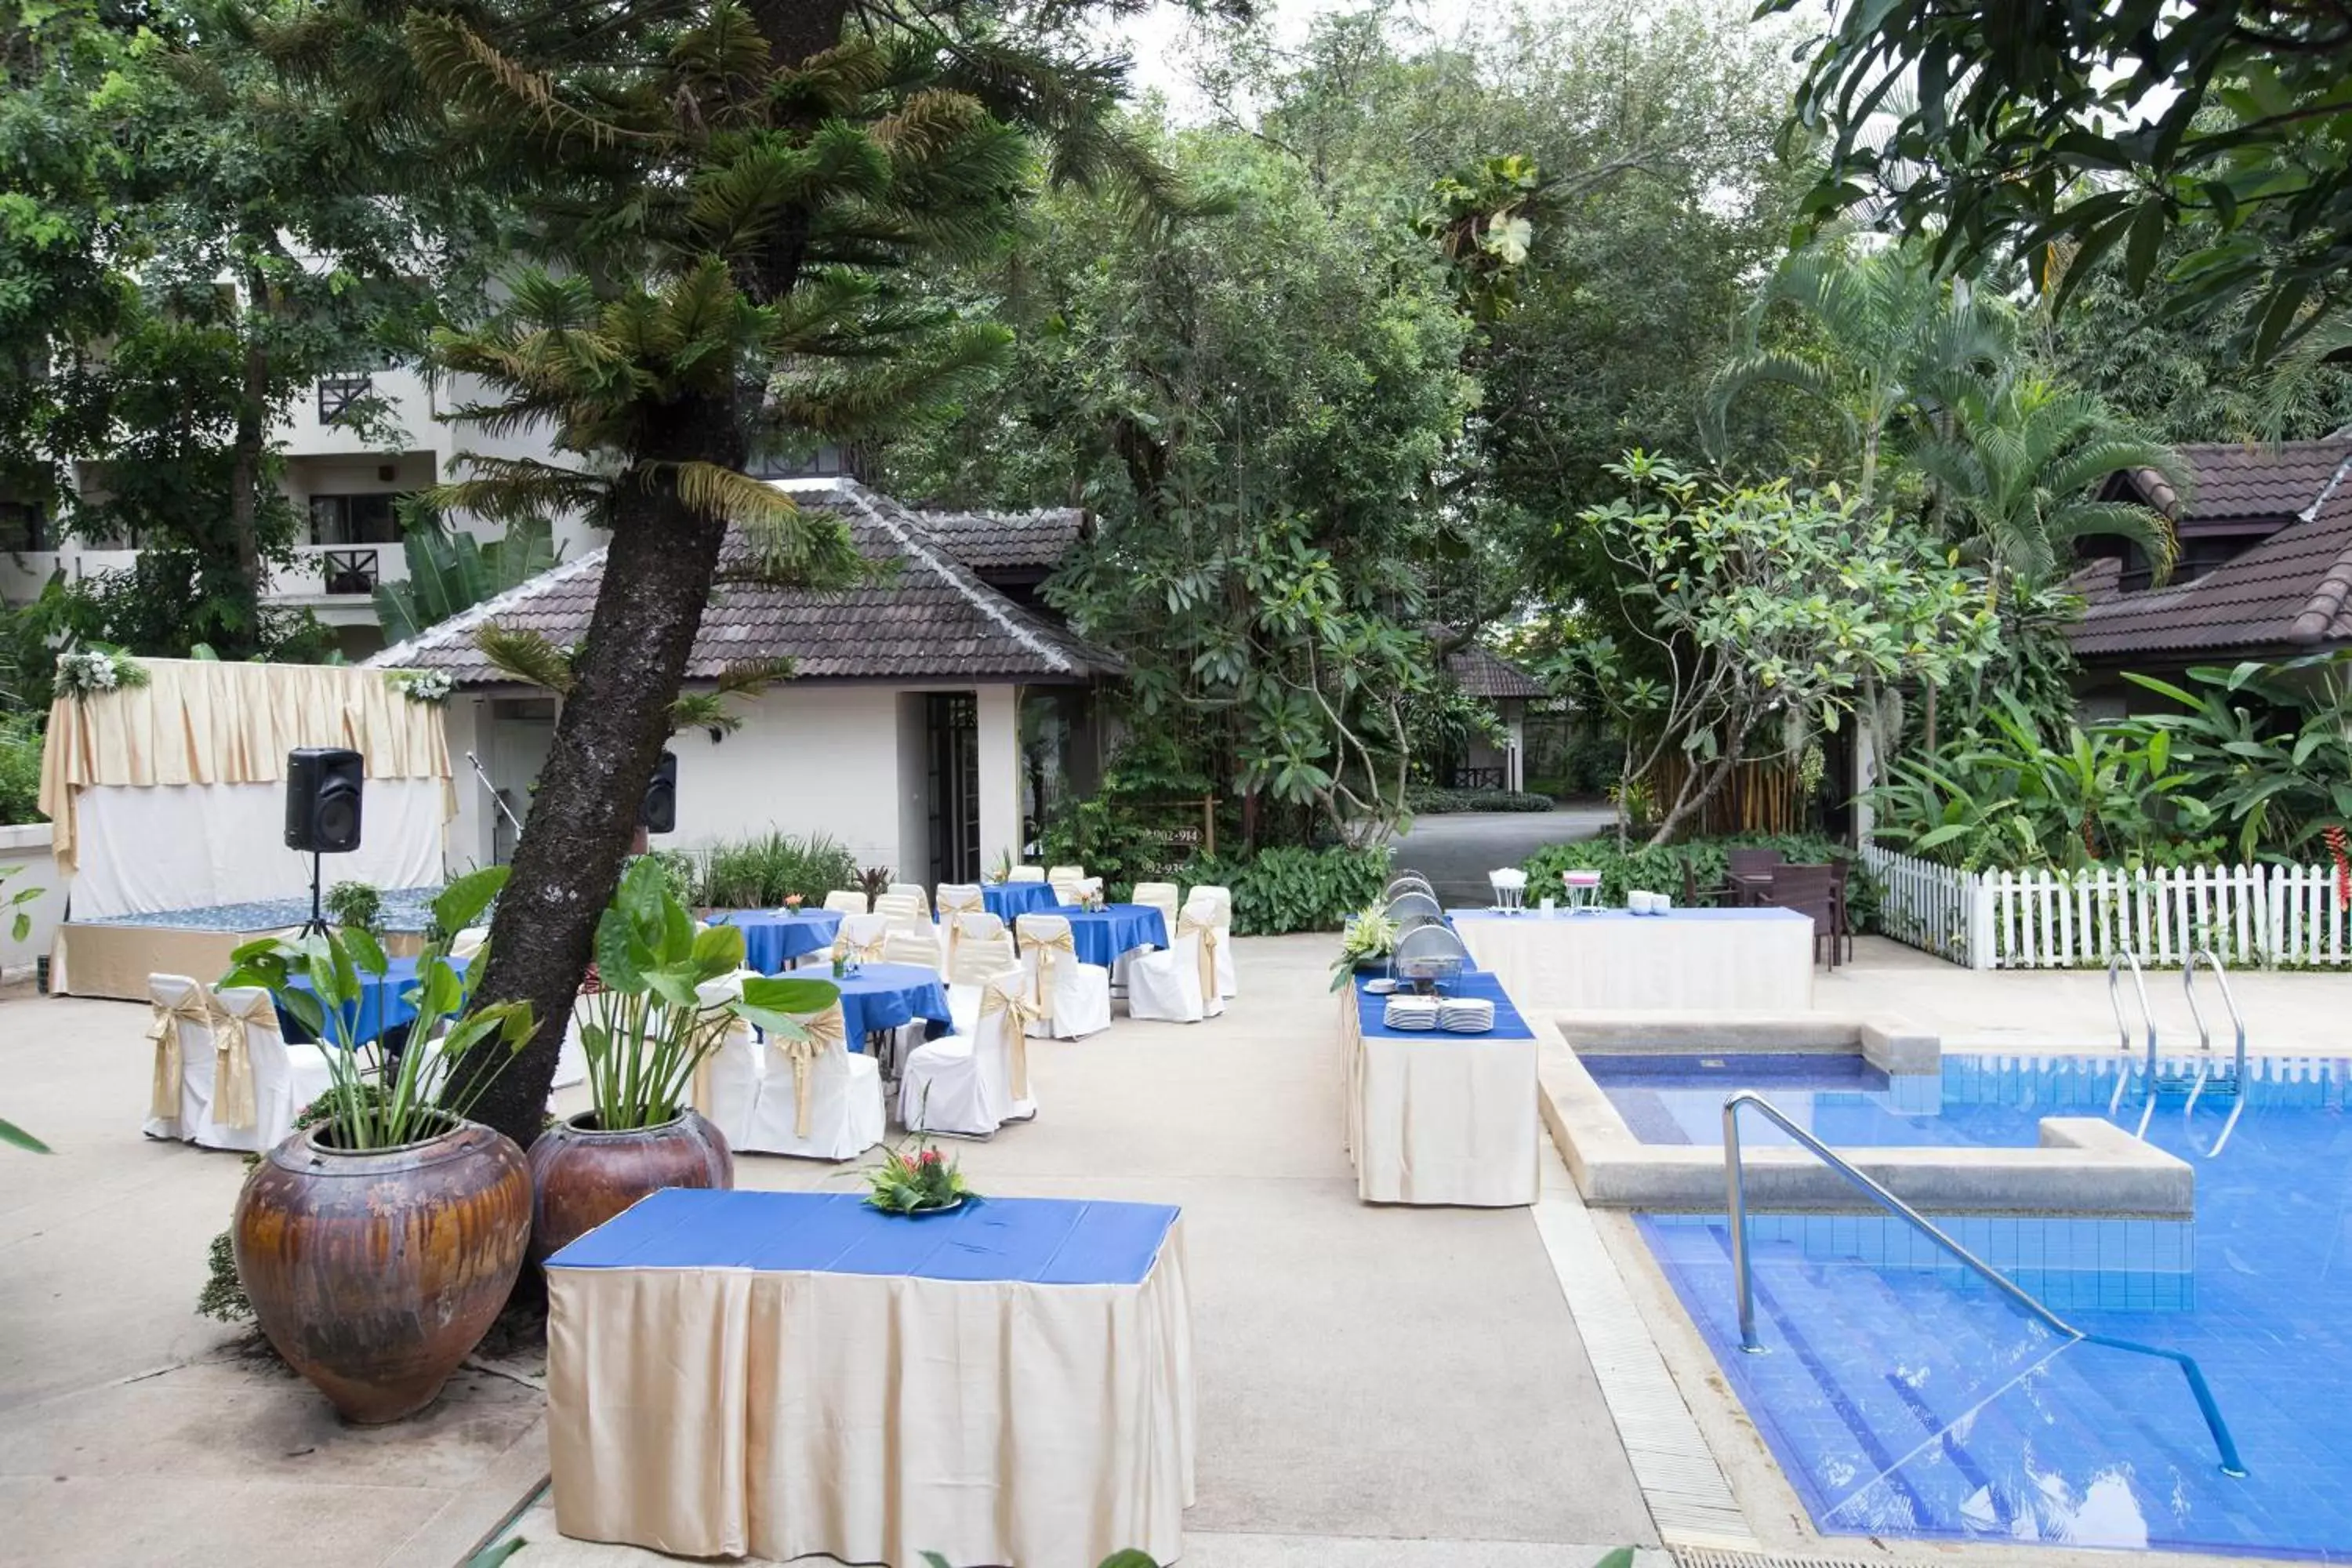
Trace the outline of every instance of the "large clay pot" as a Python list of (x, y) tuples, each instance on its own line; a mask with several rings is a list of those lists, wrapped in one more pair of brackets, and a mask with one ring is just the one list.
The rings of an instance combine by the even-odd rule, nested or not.
[(328, 1125), (296, 1133), (273, 1149), (247, 1179), (235, 1210), (234, 1247), (238, 1274), (264, 1333), (282, 1356), (355, 1423), (396, 1421), (426, 1406), (486, 1332), (510, 1294), (525, 1258), (531, 1192), (523, 1153), (509, 1140), (482, 1125), (459, 1121), (440, 1135), (393, 1148), (356, 1152), (335, 1148)]
[(587, 1111), (549, 1127), (530, 1146), (529, 1163), (533, 1196), (530, 1257), (537, 1263), (656, 1190), (672, 1187), (729, 1189), (734, 1184), (731, 1152), (719, 1130), (690, 1108), (674, 1119), (652, 1127), (607, 1131), (594, 1125), (596, 1114)]

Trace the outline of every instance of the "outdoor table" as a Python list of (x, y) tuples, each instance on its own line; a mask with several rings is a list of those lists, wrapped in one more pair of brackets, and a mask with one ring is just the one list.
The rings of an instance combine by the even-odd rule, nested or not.
[(994, 1198), (919, 1220), (883, 1215), (848, 1194), (667, 1189), (654, 1194), (548, 1259), (548, 1436), (557, 1529), (571, 1537), (628, 1543), (675, 1555), (908, 1563), (932, 1551), (952, 1563), (1089, 1568), (1125, 1547), (1172, 1563), (1181, 1552), (1181, 1511), (1192, 1500), (1195, 1429), (1192, 1335), (1180, 1210), (1163, 1205)]
[(1675, 908), (1658, 915), (1636, 915), (1622, 910), (1506, 915), (1485, 910), (1454, 910), (1448, 917), (1478, 967), (1496, 973), (1519, 1007), (1529, 1012), (1648, 1010), (1784, 1014), (1809, 1011), (1812, 1004), (1814, 933), (1810, 917), (1787, 909), (1745, 906), (1730, 908)]
[[(408, 994), (416, 983), (417, 960), (413, 957), (390, 958), (383, 978), (362, 973), (362, 995), (355, 1008), (350, 1010), (352, 1040), (355, 1044), (379, 1039), (387, 1030), (402, 1029), (416, 1017), (416, 1007)], [(316, 1037), (280, 1003), (276, 1007), (282, 1037), (289, 1043), (309, 1043)], [(288, 988), (315, 994), (307, 974), (292, 972), (288, 978)], [(447, 962), (462, 976), (467, 960), (452, 957)]]
[(1348, 1138), (1363, 1202), (1515, 1207), (1538, 1202), (1540, 1184), (1538, 1043), (1496, 975), (1472, 970), (1440, 985), (1444, 995), (1487, 998), (1495, 1004), (1495, 1026), (1485, 1034), (1390, 1030), (1382, 1021), (1387, 997), (1363, 989), (1374, 975), (1360, 974), (1341, 998), (1341, 1037)]
[(792, 911), (746, 910), (713, 913), (712, 922), (733, 924), (744, 931), (747, 966), (766, 974), (775, 974), (792, 968), (796, 959), (828, 949), (835, 939), (842, 918), (841, 912), (820, 910)]
[(1056, 897), (1050, 884), (1039, 881), (985, 884), (981, 888), (984, 908), (1012, 927), (1022, 914), (1052, 912), (1056, 907)]
[[(951, 1033), (952, 1020), (946, 989), (940, 972), (917, 964), (877, 963), (862, 964), (856, 971), (832, 982), (840, 988), (845, 1036), (851, 1049), (862, 1049), (869, 1036), (893, 1031), (919, 1018), (926, 1021), (926, 1039)], [(809, 978), (826, 977), (813, 970)]]
[(1060, 906), (1046, 911), (1068, 919), (1076, 956), (1083, 963), (1110, 969), (1123, 953), (1147, 946), (1166, 949), (1171, 943), (1163, 913), (1154, 907), (1129, 903), (1109, 904), (1097, 912), (1078, 906)]

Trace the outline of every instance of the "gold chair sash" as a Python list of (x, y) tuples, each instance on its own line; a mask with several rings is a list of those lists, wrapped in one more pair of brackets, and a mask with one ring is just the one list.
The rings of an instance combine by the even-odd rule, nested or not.
[(983, 991), (980, 1014), (983, 1019), (1000, 1014), (1007, 1015), (1004, 1028), (1009, 1032), (1010, 1076), (1012, 1091), (1016, 1100), (1028, 1099), (1028, 1075), (1026, 1053), (1027, 1024), (1050, 1020), (1050, 1008), (1041, 1008), (1021, 999), (1016, 988), (1009, 988), (999, 983), (990, 983)]
[(1056, 936), (1034, 935), (1024, 939), (1024, 944), (1036, 949), (1037, 964), (1033, 975), (1034, 988), (1033, 1005), (1039, 1009), (1037, 1016), (1041, 1020), (1050, 1020), (1053, 1016), (1052, 974), (1056, 960), (1055, 953), (1068, 953), (1076, 963), (1075, 935), (1066, 928)]
[(1214, 921), (1195, 914), (1188, 910), (1179, 917), (1176, 932), (1178, 937), (1187, 934), (1196, 934), (1200, 940), (1197, 947), (1199, 973), (1204, 1005), (1217, 997), (1215, 950), (1220, 939), (1220, 928)]
[(180, 1118), (184, 1060), (180, 1029), (181, 1022), (202, 1023), (210, 1030), (214, 1016), (207, 994), (200, 987), (192, 989), (174, 1004), (152, 1003), (153, 1016), (147, 1036), (154, 1050), (151, 1093), (151, 1117), (160, 1121), (176, 1121)]
[(938, 900), (939, 921), (945, 927), (945, 965), (948, 973), (953, 975), (962, 938), (962, 915), (985, 912), (985, 900), (976, 892), (968, 896), (941, 894)]
[(792, 1016), (806, 1033), (807, 1038), (793, 1040), (770, 1038), (770, 1045), (783, 1053), (792, 1063), (794, 1077), (795, 1110), (795, 1137), (805, 1138), (810, 1134), (812, 1111), (810, 1088), (812, 1068), (819, 1053), (842, 1048), (845, 1038), (845, 1018), (838, 1002), (821, 1013)]
[(869, 943), (854, 942), (845, 933), (837, 935), (832, 952), (836, 959), (861, 963), (883, 962), (889, 933), (887, 928), (882, 935)]
[(215, 994), (215, 1085), (213, 1120), (220, 1126), (240, 1129), (254, 1126), (257, 1119), (257, 1102), (247, 1026), (254, 1022), (277, 1026), (273, 1002), (267, 993), (257, 992), (238, 999)]
[(710, 1062), (723, 1047), (731, 1032), (740, 1026), (748, 1028), (737, 1016), (722, 1007), (705, 1009), (691, 1026), (688, 1038), (694, 1059), (688, 1091), (691, 1105), (707, 1114), (709, 1110), (708, 1075)]

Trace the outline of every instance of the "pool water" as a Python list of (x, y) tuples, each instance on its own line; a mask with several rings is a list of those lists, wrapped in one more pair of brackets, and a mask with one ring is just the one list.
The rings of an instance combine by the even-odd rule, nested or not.
[[(2201, 1364), (2251, 1473), (2226, 1479), (2183, 1379), (2169, 1363), (2056, 1337), (1894, 1223), (1857, 1216), (1759, 1216), (1754, 1235), (1759, 1355), (1739, 1352), (1726, 1222), (1718, 1216), (1643, 1215), (1642, 1232), (1823, 1533), (1965, 1538), (2352, 1561), (2352, 1061), (2258, 1061), (2237, 1126), (2223, 1139), (2234, 1095), (2159, 1095), (2146, 1136), (2197, 1168), (2194, 1223), (1969, 1218), (1947, 1226), (2084, 1330), (2189, 1353)], [(1833, 1144), (2032, 1145), (2042, 1115), (2107, 1115), (2120, 1058), (1946, 1058), (1930, 1111), (1899, 1080), (1828, 1082), (1729, 1068), (1675, 1084), (1670, 1072), (1598, 1073), (1621, 1108), (1637, 1105), (1662, 1142), (1717, 1142), (1724, 1093), (1755, 1087)], [(2135, 1075), (2115, 1119), (2136, 1129), (2146, 1100)]]

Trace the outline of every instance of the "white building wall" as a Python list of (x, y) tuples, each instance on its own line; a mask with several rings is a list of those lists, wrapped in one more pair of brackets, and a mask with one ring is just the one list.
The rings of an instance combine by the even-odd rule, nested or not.
[(670, 742), (678, 759), (678, 832), (653, 839), (656, 847), (694, 847), (773, 830), (801, 835), (825, 833), (845, 844), (862, 866), (898, 866), (902, 831), (898, 689), (880, 686), (803, 686), (788, 683), (740, 705), (744, 727), (716, 744), (699, 731), (687, 731)]
[(1022, 857), (1022, 792), (1019, 725), (1019, 689), (1012, 686), (980, 687), (976, 701), (981, 853), (983, 876), (1004, 856), (1017, 862)]
[[(47, 823), (0, 826), (0, 868), (12, 868), (14, 873), (0, 882), (0, 983), (12, 983), (31, 975), (39, 956), (47, 953), (66, 904), (68, 879), (58, 872), (52, 853), (52, 826)], [(28, 914), (32, 924), (25, 942), (14, 941), (15, 916)], [(44, 889), (42, 896), (23, 906), (11, 906), (8, 901), (26, 889)]]

